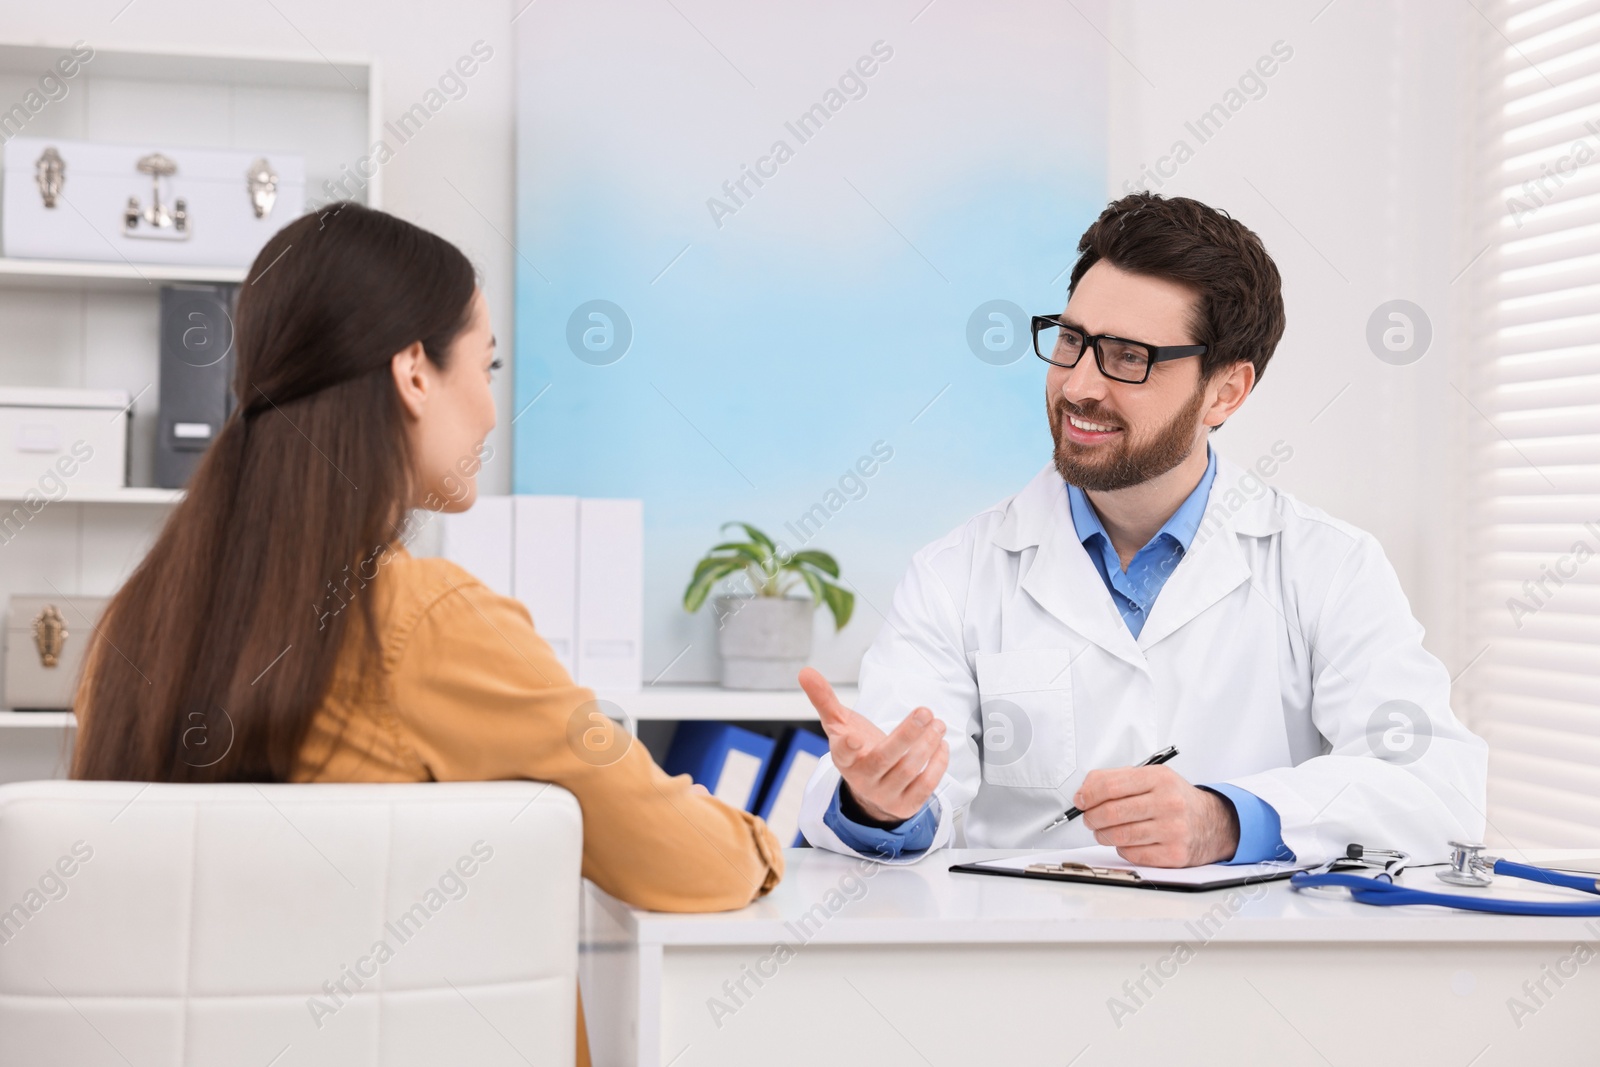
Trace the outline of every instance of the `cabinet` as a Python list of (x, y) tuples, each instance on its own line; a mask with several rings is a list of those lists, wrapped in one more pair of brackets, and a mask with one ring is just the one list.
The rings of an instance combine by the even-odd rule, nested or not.
[[(146, 551), (181, 491), (152, 488), (158, 388), (159, 291), (163, 283), (243, 281), (244, 269), (154, 266), (130, 262), (100, 263), (0, 258), (0, 385), (124, 389), (133, 398), (129, 455), (130, 489), (73, 488), (34, 513), (22, 507), (26, 486), (0, 486), (0, 604), (16, 593), (106, 595), (114, 591)], [(352, 181), (350, 174), (380, 135), (379, 73), (373, 60), (346, 57), (250, 55), (93, 47), (68, 78), (57, 63), (76, 50), (71, 42), (49, 45), (0, 43), (0, 135), (299, 153), (306, 159), (307, 196), (318, 203), (346, 194), (328, 190), (325, 182), (341, 182), (352, 199), (379, 206), (383, 172)], [(8, 760), (25, 755), (30, 765), (45, 753), (41, 731), (55, 730), (59, 741), (69, 716), (5, 715), (24, 732), (0, 727), (0, 778), (10, 777)]]

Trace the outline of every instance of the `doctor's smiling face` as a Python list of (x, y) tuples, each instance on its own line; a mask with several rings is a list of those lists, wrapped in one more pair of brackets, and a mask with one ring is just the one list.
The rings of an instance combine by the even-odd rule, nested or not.
[[(1086, 490), (1108, 492), (1143, 484), (1172, 470), (1197, 455), (1203, 468), (1206, 433), (1232, 415), (1248, 394), (1255, 380), (1253, 364), (1241, 360), (1204, 378), (1199, 355), (1150, 364), (1148, 379), (1138, 384), (1111, 379), (1101, 372), (1091, 348), (1070, 368), (1052, 364), (1046, 378), (1048, 418), (1055, 443), (1055, 464), (1063, 479)], [(1082, 275), (1060, 320), (1087, 335), (1107, 334), (1160, 347), (1199, 344), (1194, 328), (1198, 295), (1191, 287), (1164, 278), (1128, 272), (1102, 258)]]
[[(1137, 192), (1110, 203), (1079, 240), (1066, 310), (1055, 318), (1068, 327), (1036, 333), (1036, 351), (1052, 364), (1047, 376), (1047, 407), (1056, 467), (1064, 480), (1098, 496), (1097, 507), (1112, 504), (1112, 493), (1159, 526), (1200, 480), (1207, 464), (1206, 435), (1237, 411), (1265, 370), (1286, 327), (1279, 272), (1258, 236), (1226, 213), (1189, 198)], [(1105, 342), (1102, 355), (1110, 376), (1100, 370), (1092, 348), (1078, 357), (1079, 343), (1052, 347), (1051, 335), (1077, 342), (1086, 336), (1105, 335), (1138, 343)], [(1146, 348), (1176, 347), (1152, 363)], [(1198, 355), (1181, 351), (1187, 346), (1205, 346)]]

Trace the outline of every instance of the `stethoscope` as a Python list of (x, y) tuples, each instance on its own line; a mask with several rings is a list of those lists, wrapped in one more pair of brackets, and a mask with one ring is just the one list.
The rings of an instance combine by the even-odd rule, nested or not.
[[(1600, 916), (1600, 902), (1553, 903), (1451, 894), (1398, 886), (1393, 879), (1409, 864), (1409, 857), (1398, 851), (1366, 848), (1352, 843), (1345, 856), (1328, 863), (1324, 872), (1297, 872), (1290, 877), (1292, 889), (1347, 889), (1354, 901), (1375, 906), (1431, 905), (1502, 914), (1575, 917)], [(1450, 841), (1451, 854), (1446, 869), (1436, 874), (1441, 881), (1458, 886), (1480, 888), (1489, 886), (1496, 874), (1600, 895), (1600, 879), (1511, 861), (1482, 853), (1485, 846), (1479, 843)], [(1369, 877), (1342, 872), (1357, 868), (1378, 869), (1379, 873)]]

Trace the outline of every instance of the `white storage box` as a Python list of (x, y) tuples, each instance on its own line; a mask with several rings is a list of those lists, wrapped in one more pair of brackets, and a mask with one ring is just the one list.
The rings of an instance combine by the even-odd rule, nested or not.
[(304, 157), (281, 153), (109, 144), (17, 136), (4, 144), (3, 193), (0, 197), (0, 248), (7, 257), (247, 268), (266, 240), (304, 211)]
[(13, 595), (8, 603), (4, 655), (4, 702), (12, 710), (71, 710), (87, 648), (109, 598), (101, 597)]
[(91, 390), (47, 388), (0, 388), (0, 483), (9, 488), (32, 489), (46, 500), (71, 499), (73, 487), (122, 487), (126, 485), (130, 396), (123, 390)]

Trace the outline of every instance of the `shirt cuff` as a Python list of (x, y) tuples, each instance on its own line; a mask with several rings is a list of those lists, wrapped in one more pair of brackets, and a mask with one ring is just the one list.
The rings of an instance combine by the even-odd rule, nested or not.
[(890, 860), (925, 851), (932, 845), (939, 822), (940, 815), (936, 797), (931, 797), (918, 813), (891, 830), (865, 826), (848, 819), (841, 811), (841, 780), (823, 817), (823, 823), (838, 836), (841, 842), (859, 854)]
[(1199, 786), (1226, 799), (1235, 809), (1239, 826), (1239, 837), (1235, 855), (1222, 863), (1227, 864), (1244, 864), (1268, 861), (1294, 861), (1295, 855), (1282, 841), (1280, 816), (1271, 805), (1247, 790), (1223, 782)]

